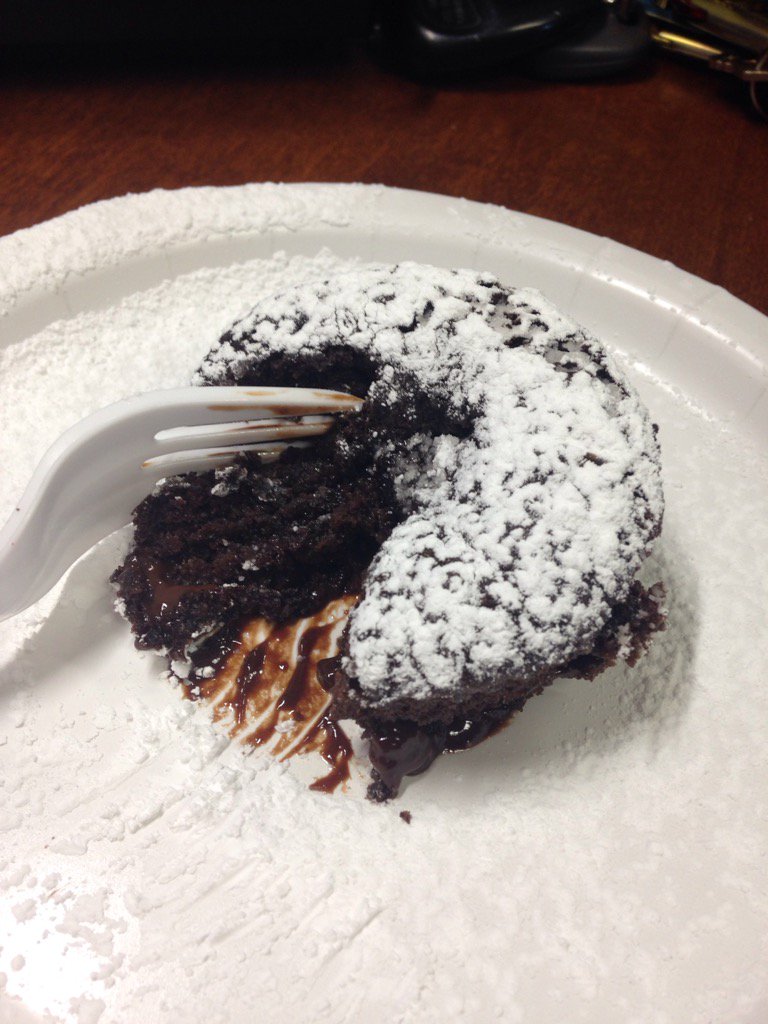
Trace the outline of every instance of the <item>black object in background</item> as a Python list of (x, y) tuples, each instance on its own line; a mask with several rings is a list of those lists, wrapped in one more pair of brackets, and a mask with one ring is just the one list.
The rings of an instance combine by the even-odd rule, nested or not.
[(638, 2), (602, 4), (600, 9), (590, 14), (579, 27), (568, 34), (566, 38), (532, 54), (521, 66), (523, 70), (537, 77), (555, 80), (585, 80), (614, 75), (636, 68), (646, 60), (653, 48), (648, 19)]
[(390, 63), (411, 74), (436, 81), (469, 71), (502, 68), (552, 78), (595, 78), (632, 68), (649, 49), (646, 23), (630, 22), (620, 13), (637, 0), (619, 0), (609, 6), (602, 0), (211, 0), (182, 3), (177, 0), (0, 0), (0, 66), (44, 67), (95, 62), (112, 66), (139, 61), (162, 65), (193, 58), (236, 62), (254, 67), (267, 60), (281, 66), (341, 56), (353, 41), (374, 37)]
[(264, 56), (287, 60), (343, 51), (351, 38), (364, 36), (370, 22), (372, 0), (191, 0), (186, 4), (176, 0), (0, 0), (0, 54), (4, 61), (97, 59), (112, 62), (148, 58), (152, 60), (215, 56), (257, 60)]
[(431, 78), (455, 75), (465, 71), (505, 66), (514, 70), (518, 57), (556, 41), (581, 24), (589, 14), (601, 10), (603, 0), (392, 0), (378, 7), (383, 43), (396, 61), (418, 76)]

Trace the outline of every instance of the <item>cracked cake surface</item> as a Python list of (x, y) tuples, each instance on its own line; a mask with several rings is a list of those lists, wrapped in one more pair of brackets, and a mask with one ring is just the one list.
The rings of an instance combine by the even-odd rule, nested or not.
[[(342, 713), (366, 723), (401, 719), (431, 723), (516, 705), (560, 674), (593, 674), (634, 648), (625, 635), (647, 636), (659, 627), (658, 599), (634, 579), (661, 526), (663, 503), (656, 432), (639, 398), (599, 343), (532, 289), (508, 287), (489, 274), (408, 264), (367, 266), (269, 296), (226, 332), (205, 358), (193, 380), (198, 385), (282, 385), (344, 389), (366, 399), (361, 412), (340, 417), (337, 428), (310, 449), (295, 449), (270, 467), (246, 459), (226, 470), (168, 480), (137, 509), (135, 547), (114, 580), (141, 644), (179, 653), (237, 616), (265, 615), (277, 622), (312, 612), (341, 593), (360, 593), (327, 682)], [(176, 595), (160, 615), (154, 582), (160, 573)]]
[[(269, 363), (280, 353), (299, 363), (343, 346), (368, 358), (375, 374), (366, 399), (392, 418), (406, 436), (385, 438), (380, 458), (389, 458), (397, 499), (406, 516), (386, 539), (367, 571), (362, 600), (351, 616), (343, 669), (355, 681), (362, 704), (404, 706), (439, 692), (470, 694), (496, 682), (500, 674), (533, 680), (543, 670), (584, 653), (629, 587), (661, 523), (662, 503), (657, 444), (648, 415), (601, 345), (532, 290), (506, 288), (489, 275), (404, 264), (349, 273), (313, 288), (290, 290), (262, 303), (224, 337), (202, 364), (197, 383), (272, 382)], [(419, 432), (419, 404), (435, 406), (447, 429)]]

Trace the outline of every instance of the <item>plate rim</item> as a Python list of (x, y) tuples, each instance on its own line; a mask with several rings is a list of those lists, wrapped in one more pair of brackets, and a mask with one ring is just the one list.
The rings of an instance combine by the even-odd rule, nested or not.
[[(425, 190), (378, 184), (309, 181), (305, 182), (254, 182), (224, 186), (202, 185), (171, 189), (159, 188), (97, 200), (0, 237), (0, 263), (13, 257), (18, 261), (12, 274), (0, 278), (0, 315), (7, 316), (19, 302), (24, 301), (34, 291), (35, 295), (63, 286), (69, 276), (97, 271), (131, 258), (136, 252), (137, 243), (146, 237), (137, 218), (130, 233), (130, 221), (118, 224), (125, 232), (116, 238), (114, 231), (99, 215), (108, 210), (123, 214), (139, 213), (148, 202), (166, 205), (181, 197), (215, 201), (209, 205), (209, 220), (189, 222), (187, 234), (181, 239), (172, 224), (160, 224), (167, 229), (156, 238), (155, 244), (163, 249), (202, 240), (235, 230), (243, 234), (243, 227), (221, 220), (221, 209), (216, 208), (216, 198), (253, 199), (258, 192), (273, 199), (282, 193), (319, 198), (324, 194), (361, 193), (385, 206), (392, 200), (425, 208), (425, 204), (455, 205), (475, 219), (509, 218), (528, 227), (534, 244), (577, 237), (590, 245), (609, 243), (633, 258), (639, 268), (654, 270), (668, 280), (664, 298), (670, 298), (685, 283), (697, 283), (715, 291), (719, 302), (733, 307), (734, 312), (747, 312), (759, 318), (768, 331), (768, 316), (721, 287), (666, 260), (614, 240), (559, 221), (519, 211), (497, 204)], [(40, 268), (40, 251), (48, 240), (62, 246), (78, 261), (89, 265), (84, 269), (62, 268), (62, 261)], [(313, 221), (329, 226), (348, 227), (361, 210), (352, 208), (345, 222), (332, 209), (330, 218), (305, 209), (307, 225)], [(768, 357), (768, 336), (756, 346), (758, 355)], [(262, 233), (266, 225), (255, 220), (244, 232)], [(633, 275), (623, 267), (628, 285)], [(39, 269), (49, 272), (32, 277)], [(266, 226), (276, 227), (274, 220)]]
[[(224, 266), (258, 256), (248, 245), (269, 241), (277, 252), (288, 239), (322, 233), (319, 247), (366, 234), (373, 249), (377, 237), (442, 244), (470, 244), (475, 267), (495, 258), (537, 262), (546, 274), (575, 279), (572, 296), (577, 305), (592, 288), (622, 303), (622, 295), (664, 315), (670, 333), (658, 355), (672, 362), (673, 376), (694, 395), (703, 378), (708, 399), (693, 398), (704, 409), (712, 398), (718, 413), (760, 439), (768, 422), (768, 317), (720, 287), (659, 258), (576, 227), (488, 203), (430, 192), (374, 184), (301, 182), (291, 183), (256, 182), (229, 186), (194, 186), (134, 193), (97, 201), (0, 238), (0, 350), (43, 330), (52, 323), (104, 305), (104, 291), (113, 303), (136, 291), (202, 267)], [(729, 364), (725, 388), (716, 373), (716, 364)], [(358, 252), (359, 259), (376, 259), (375, 253)], [(116, 269), (131, 270), (118, 279)]]

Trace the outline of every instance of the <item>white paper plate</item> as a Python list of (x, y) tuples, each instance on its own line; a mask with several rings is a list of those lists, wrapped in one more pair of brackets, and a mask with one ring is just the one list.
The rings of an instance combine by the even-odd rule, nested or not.
[(768, 1019), (768, 689), (768, 320), (731, 296), (660, 261), (583, 232), (496, 208), (437, 196), (365, 186), (252, 186), (137, 195), (95, 205), (0, 241), (0, 386), (5, 515), (41, 451), (69, 421), (122, 394), (183, 379), (190, 369), (163, 365), (163, 335), (206, 323), (189, 350), (199, 356), (263, 285), (257, 261), (277, 252), (311, 258), (324, 246), (342, 258), (422, 261), (492, 270), (511, 283), (536, 286), (616, 350), (661, 427), (668, 512), (653, 572), (664, 577), (670, 593), (670, 627), (635, 671), (612, 670), (593, 683), (562, 682), (532, 701), (503, 733), (470, 752), (442, 759), (386, 808), (363, 802), (358, 787), (330, 797), (309, 793), (298, 769), (242, 753), (158, 676), (158, 659), (140, 658), (111, 609), (107, 580), (124, 539), (114, 537), (89, 554), (41, 607), (0, 628), (0, 1021), (15, 1020), (243, 1022), (636, 1022), (760, 1024)]

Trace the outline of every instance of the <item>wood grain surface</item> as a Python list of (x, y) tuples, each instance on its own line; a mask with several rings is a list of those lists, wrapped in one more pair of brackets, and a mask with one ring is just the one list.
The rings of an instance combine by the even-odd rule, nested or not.
[(576, 84), (542, 83), (504, 75), (440, 89), (418, 83), (381, 69), (361, 54), (325, 66), (275, 70), (211, 67), (37, 74), (7, 73), (0, 80), (0, 234), (22, 228), (90, 202), (130, 192), (203, 184), (226, 185), (254, 181), (364, 181), (439, 192), (495, 203), (592, 231), (662, 258), (723, 287), (768, 314), (768, 127), (751, 112), (740, 84), (701, 68), (659, 57), (644, 74), (607, 82)]

